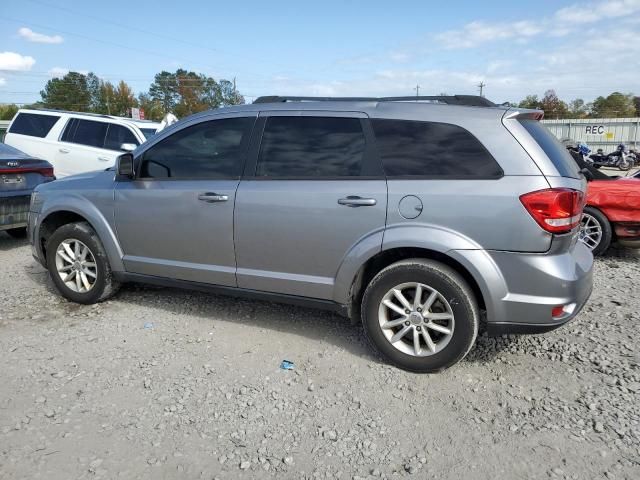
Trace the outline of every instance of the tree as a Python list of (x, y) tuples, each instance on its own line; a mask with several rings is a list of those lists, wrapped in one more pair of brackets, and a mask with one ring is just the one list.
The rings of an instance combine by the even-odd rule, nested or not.
[(12, 104), (3, 104), (5, 105), (0, 105), (0, 120), (11, 120), (15, 115), (19, 109), (18, 105)]
[(574, 118), (587, 118), (589, 108), (588, 104), (585, 104), (584, 100), (580, 98), (574, 100), (569, 103), (569, 117)]
[(566, 103), (559, 99), (557, 95), (554, 90), (551, 89), (546, 91), (543, 98), (541, 99), (539, 108), (543, 110), (546, 118), (566, 118), (568, 113), (568, 107)]
[(520, 103), (519, 101), (518, 107), (521, 108), (537, 109), (540, 108), (540, 102), (537, 95), (527, 95)]
[(82, 111), (91, 111), (92, 107), (92, 101), (91, 94), (87, 80), (87, 76), (77, 72), (70, 72), (61, 78), (55, 78), (48, 80), (44, 88), (40, 93), (43, 106), (56, 109)]
[(597, 117), (632, 117), (636, 115), (636, 106), (634, 102), (634, 98), (632, 94), (623, 94), (619, 92), (614, 92), (605, 98), (600, 96), (594, 100), (592, 110), (592, 116)]
[(138, 104), (140, 108), (144, 111), (145, 119), (157, 121), (161, 121), (164, 115), (163, 105), (158, 101), (151, 98), (149, 94), (142, 93), (138, 95)]
[(164, 114), (172, 112), (181, 117), (212, 108), (229, 105), (244, 104), (244, 99), (237, 90), (234, 82), (223, 80), (217, 82), (211, 77), (182, 69), (178, 69), (175, 73), (163, 71), (157, 74), (149, 90), (148, 97), (144, 98), (145, 102), (153, 102), (155, 106), (160, 103)]
[(634, 103), (636, 111), (636, 116), (640, 117), (640, 96), (634, 96)]
[(111, 114), (121, 116), (130, 116), (130, 109), (138, 106), (138, 102), (134, 95), (133, 91), (127, 83), (121, 80), (118, 84), (113, 93), (113, 103), (111, 106)]

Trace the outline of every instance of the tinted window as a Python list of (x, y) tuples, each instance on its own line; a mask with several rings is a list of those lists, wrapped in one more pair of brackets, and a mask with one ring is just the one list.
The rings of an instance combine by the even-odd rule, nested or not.
[(540, 122), (536, 120), (525, 120), (519, 121), (544, 152), (549, 158), (556, 168), (561, 176), (565, 177), (580, 178), (579, 169), (577, 165), (567, 150), (545, 126)]
[(463, 178), (494, 178), (502, 175), (502, 170), (482, 144), (468, 131), (458, 126), (444, 123), (379, 119), (372, 122), (378, 148), (386, 175), (404, 177), (417, 176)]
[(141, 132), (142, 132), (146, 139), (148, 139), (157, 133), (157, 129), (153, 128), (140, 128)]
[(104, 144), (108, 123), (78, 119), (77, 120), (77, 126), (72, 140), (67, 140), (75, 143), (100, 148), (104, 148)]
[(338, 177), (359, 175), (362, 167), (365, 147), (365, 141), (360, 120), (352, 118), (316, 117), (269, 117), (264, 130), (256, 175), (276, 177)]
[(109, 124), (104, 145), (104, 149), (117, 150), (121, 150), (121, 145), (126, 143), (130, 144), (139, 145), (139, 142), (131, 131), (127, 128), (123, 126), (114, 124)]
[(152, 147), (144, 153), (141, 166), (141, 178), (238, 178), (241, 173), (244, 157), (244, 145), (253, 123), (254, 119), (249, 117), (209, 121), (185, 128), (171, 135)]
[(11, 126), (9, 133), (13, 133), (32, 136), (42, 138), (46, 137), (50, 130), (60, 117), (52, 115), (46, 115), (26, 113), (19, 113)]
[(78, 120), (76, 119), (70, 119), (65, 127), (65, 128), (61, 137), (61, 141), (70, 142), (72, 142), (78, 124)]

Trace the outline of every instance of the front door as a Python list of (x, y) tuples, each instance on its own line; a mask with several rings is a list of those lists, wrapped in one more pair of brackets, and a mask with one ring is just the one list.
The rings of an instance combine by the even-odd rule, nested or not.
[(345, 256), (361, 240), (372, 234), (381, 243), (385, 223), (387, 194), (386, 182), (371, 148), (365, 115), (325, 112), (271, 112), (259, 124), (264, 128), (255, 168), (240, 184), (236, 202), (235, 235), (238, 270), (238, 287), (331, 300), (336, 274)]
[(115, 193), (115, 216), (117, 233), (123, 252), (126, 271), (134, 273), (227, 286), (236, 286), (236, 267), (233, 236), (233, 216), (236, 193), (244, 163), (246, 148), (255, 117), (238, 116), (219, 119), (201, 119), (157, 140), (136, 159), (137, 171), (135, 180), (118, 182)]

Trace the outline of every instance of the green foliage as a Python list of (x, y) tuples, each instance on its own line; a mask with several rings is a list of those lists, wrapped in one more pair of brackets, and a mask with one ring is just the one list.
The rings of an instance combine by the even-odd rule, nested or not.
[(48, 108), (79, 111), (83, 112), (92, 110), (91, 94), (88, 81), (88, 75), (76, 72), (69, 72), (64, 77), (50, 79), (40, 93), (42, 98), (42, 105)]
[(175, 73), (164, 71), (156, 74), (154, 81), (150, 87), (148, 96), (149, 100), (161, 105), (163, 114), (171, 112), (180, 117), (217, 107), (244, 103), (244, 99), (236, 89), (234, 83), (224, 79), (217, 82), (211, 77), (182, 69), (178, 69)]
[(518, 107), (522, 108), (535, 109), (539, 109), (540, 107), (540, 102), (537, 96), (538, 95), (527, 95), (520, 103), (519, 101)]
[(600, 96), (594, 100), (592, 108), (592, 116), (597, 117), (632, 117), (636, 115), (636, 107), (634, 102), (634, 98), (632, 94), (623, 94), (619, 92), (615, 92), (606, 97)]
[(0, 120), (10, 120), (14, 117), (17, 112), (19, 108), (17, 105), (13, 104), (6, 104), (4, 105), (0, 105)]
[(631, 117), (640, 116), (640, 97), (634, 97), (633, 94), (623, 94), (619, 92), (614, 92), (605, 98), (601, 96), (597, 98), (591, 103), (585, 103), (583, 99), (578, 98), (571, 101), (568, 104), (558, 98), (553, 90), (548, 90), (540, 101), (536, 95), (529, 95), (517, 105), (521, 108), (529, 108), (542, 109), (545, 113), (545, 118), (549, 119), (576, 118), (594, 118), (605, 117), (610, 118)]

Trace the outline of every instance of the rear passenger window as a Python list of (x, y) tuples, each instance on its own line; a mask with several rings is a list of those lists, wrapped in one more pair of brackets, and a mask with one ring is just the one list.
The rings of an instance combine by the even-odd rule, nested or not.
[(108, 123), (77, 119), (77, 126), (72, 140), (67, 140), (75, 143), (100, 148), (104, 148), (104, 143), (108, 125)]
[(559, 174), (564, 177), (581, 178), (580, 169), (567, 150), (545, 126), (540, 121), (531, 119), (524, 119), (519, 121), (522, 125), (541, 148), (557, 169)]
[(382, 161), (385, 174), (390, 177), (425, 177), (448, 178), (497, 178), (503, 176), (503, 171), (485, 147), (468, 131), (458, 126), (444, 123), (382, 119), (373, 119), (372, 124), (376, 138), (377, 147)]
[(243, 167), (245, 146), (254, 121), (254, 117), (239, 117), (202, 122), (175, 132), (147, 150), (143, 155), (140, 169), (142, 178), (187, 178), (191, 179), (232, 178), (239, 178)]
[(9, 131), (9, 133), (19, 134), (42, 138), (46, 137), (50, 130), (60, 117), (53, 115), (47, 115), (27, 113), (19, 113), (15, 120), (13, 122)]
[(358, 176), (361, 172), (365, 148), (365, 141), (360, 120), (356, 118), (314, 117), (297, 117), (276, 116), (268, 118), (263, 134), (256, 175), (264, 177), (292, 177), (305, 178)]
[(138, 141), (132, 132), (127, 128), (123, 126), (114, 124), (109, 124), (106, 137), (104, 148), (112, 150), (121, 150), (121, 146), (126, 143), (129, 144), (139, 145)]

